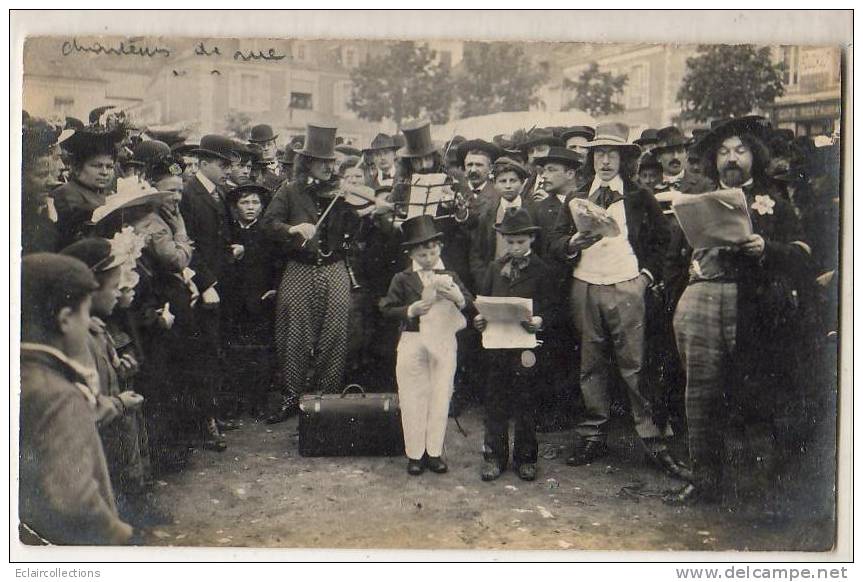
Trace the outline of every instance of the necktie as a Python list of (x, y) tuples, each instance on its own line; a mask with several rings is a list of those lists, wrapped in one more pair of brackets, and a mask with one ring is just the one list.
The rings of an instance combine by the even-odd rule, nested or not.
[(619, 192), (611, 190), (608, 186), (602, 186), (596, 190), (591, 197), (595, 203), (605, 209), (606, 209), (614, 203), (624, 198)]
[(504, 265), (501, 271), (501, 275), (513, 282), (519, 279), (520, 273), (528, 264), (530, 260), (530, 256), (514, 256), (510, 254), (507, 254), (504, 259)]

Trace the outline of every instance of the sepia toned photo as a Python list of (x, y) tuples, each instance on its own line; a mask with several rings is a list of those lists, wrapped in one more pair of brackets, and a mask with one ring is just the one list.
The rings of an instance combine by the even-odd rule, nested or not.
[(839, 228), (850, 186), (843, 178), (848, 120), (848, 48), (839, 44), (619, 42), (411, 38), (373, 39), (359, 27), (354, 38), (250, 36), (36, 34), (22, 42), (19, 107), (12, 110), (13, 176), (20, 160), (20, 187), (10, 191), (21, 247), (12, 246), (14, 277), (20, 277), (19, 385), (11, 391), (19, 438), (12, 438), (12, 545), (207, 548), (426, 550), (556, 550), (577, 561), (580, 550), (687, 552), (832, 552), (837, 546), (839, 460), (852, 443), (840, 441), (840, 299), (845, 265)]

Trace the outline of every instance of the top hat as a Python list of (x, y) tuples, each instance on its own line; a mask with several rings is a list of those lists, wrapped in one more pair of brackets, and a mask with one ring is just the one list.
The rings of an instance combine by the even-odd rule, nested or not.
[(272, 127), (266, 124), (260, 124), (251, 128), (249, 142), (262, 144), (274, 140), (278, 138), (278, 134), (274, 134)]
[(515, 172), (522, 180), (526, 180), (530, 176), (530, 172), (523, 164), (516, 160), (507, 156), (503, 156), (496, 159), (493, 166), (492, 173), (496, 176), (509, 171)]
[(529, 212), (524, 208), (508, 208), (505, 212), (501, 222), (494, 225), (494, 229), (502, 235), (529, 234), (539, 232), (542, 228), (534, 224)]
[(595, 135), (595, 131), (592, 127), (586, 126), (573, 126), (566, 129), (560, 134), (560, 138), (565, 142), (572, 137), (581, 136), (579, 137), (584, 137), (589, 141), (593, 139)]
[(565, 145), (563, 141), (554, 135), (552, 130), (544, 128), (536, 128), (527, 133), (526, 140), (519, 144), (519, 148), (525, 150), (538, 145), (547, 145), (551, 147), (561, 147)]
[(503, 151), (496, 145), (481, 139), (473, 139), (461, 142), (456, 149), (456, 154), (459, 165), (463, 166), (467, 154), (472, 151), (476, 150), (481, 151), (487, 154), (491, 163), (494, 163), (496, 159), (502, 155)]
[(763, 139), (770, 127), (770, 123), (765, 117), (754, 115), (750, 115), (734, 118), (724, 118), (711, 121), (710, 128), (692, 147), (699, 155), (703, 155), (717, 147), (724, 140), (733, 135), (739, 135), (747, 133), (752, 133)]
[(552, 162), (560, 163), (568, 167), (576, 170), (582, 166), (582, 161), (580, 156), (575, 151), (562, 147), (550, 147), (548, 153), (543, 156), (535, 158), (535, 164), (541, 166), (547, 163)]
[(303, 149), (295, 152), (311, 158), (326, 160), (335, 160), (336, 157), (334, 148), (337, 128), (335, 127), (308, 124)]
[(625, 124), (618, 122), (600, 123), (596, 129), (596, 137), (584, 146), (589, 148), (600, 147), (614, 147), (627, 152), (637, 155), (641, 152), (639, 146), (628, 141), (629, 128)]
[(406, 145), (397, 151), (398, 156), (404, 158), (417, 158), (429, 155), (437, 151), (436, 147), (432, 141), (431, 136), (431, 126), (429, 120), (418, 120), (420, 121), (411, 122), (402, 127), (402, 132), (405, 139)]
[(654, 151), (658, 154), (667, 149), (673, 149), (686, 147), (691, 142), (684, 135), (680, 129), (674, 126), (668, 126), (657, 131), (657, 142)]
[(135, 177), (117, 179), (116, 193), (107, 196), (104, 204), (93, 211), (90, 223), (95, 224), (101, 221), (111, 214), (122, 209), (154, 203), (160, 203), (166, 198), (173, 196), (173, 192), (159, 191), (147, 182)]
[(224, 136), (213, 134), (202, 136), (199, 146), (190, 152), (200, 156), (211, 157), (215, 157), (232, 163), (239, 160), (239, 156), (236, 152), (236, 143), (231, 139)]
[(400, 245), (404, 247), (413, 246), (443, 237), (443, 233), (439, 232), (435, 227), (434, 218), (430, 215), (422, 215), (405, 220), (401, 226), (404, 239)]
[(392, 136), (384, 133), (378, 133), (373, 139), (369, 147), (362, 150), (365, 152), (371, 152), (379, 150), (395, 150), (400, 147), (395, 142)]
[(229, 189), (226, 195), (226, 199), (229, 204), (233, 204), (237, 202), (245, 195), (253, 193), (257, 194), (261, 197), (266, 194), (270, 194), (270, 190), (264, 186), (256, 183), (246, 177), (240, 181), (237, 185)]
[(658, 130), (651, 128), (643, 130), (639, 138), (633, 141), (636, 145), (643, 146), (650, 144), (656, 144), (659, 140), (659, 134)]

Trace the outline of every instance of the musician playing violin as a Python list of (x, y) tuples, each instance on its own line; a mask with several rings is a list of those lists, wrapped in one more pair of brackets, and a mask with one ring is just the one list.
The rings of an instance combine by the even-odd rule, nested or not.
[[(308, 391), (330, 393), (342, 390), (348, 343), (351, 283), (346, 262), (349, 245), (360, 226), (361, 218), (340, 189), (338, 176), (334, 173), (336, 128), (308, 125), (304, 148), (296, 153), (294, 180), (281, 186), (274, 196), (262, 219), (263, 231), (274, 243), (286, 263), (277, 294), (275, 337), (281, 376), (282, 405), (267, 420), (271, 423), (282, 422), (297, 410), (299, 396)], [(306, 382), (311, 370), (312, 382)]]

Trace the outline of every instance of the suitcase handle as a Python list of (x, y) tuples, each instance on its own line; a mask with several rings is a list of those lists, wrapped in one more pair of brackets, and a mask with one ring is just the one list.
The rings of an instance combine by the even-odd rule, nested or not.
[(358, 389), (363, 398), (365, 398), (366, 394), (363, 388), (359, 384), (350, 384), (345, 387), (341, 394), (341, 397), (344, 398), (351, 389), (354, 388)]

